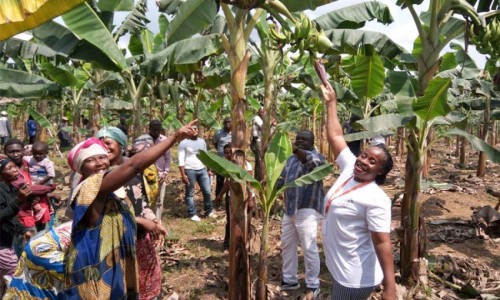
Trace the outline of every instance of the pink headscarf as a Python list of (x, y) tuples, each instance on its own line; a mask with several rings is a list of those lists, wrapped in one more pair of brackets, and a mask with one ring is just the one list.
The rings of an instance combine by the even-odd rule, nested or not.
[(81, 174), (81, 167), (83, 166), (83, 162), (88, 158), (97, 155), (107, 155), (108, 153), (107, 148), (102, 141), (96, 138), (92, 137), (78, 144), (72, 148), (68, 154), (68, 163), (73, 171), (77, 172), (77, 173)]

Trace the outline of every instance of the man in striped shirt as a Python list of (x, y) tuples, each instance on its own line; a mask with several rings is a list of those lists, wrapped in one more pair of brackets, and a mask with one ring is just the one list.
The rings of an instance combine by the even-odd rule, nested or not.
[[(304, 257), (306, 288), (310, 298), (316, 298), (319, 293), (319, 282), (320, 262), (317, 244), (317, 228), (322, 216), (324, 202), (323, 181), (318, 181), (308, 185), (286, 189), (284, 194), (285, 200), (285, 213), (282, 223), (282, 230), (281, 243), (283, 263), (281, 290), (291, 290), (300, 288), (297, 275), (298, 267), (298, 247), (300, 242)], [(297, 133), (295, 142), (293, 146), (293, 155), (287, 161), (279, 180), (279, 186), (296, 179), (311, 172), (315, 168), (325, 163), (325, 157), (314, 149), (314, 134), (307, 130), (302, 130)]]

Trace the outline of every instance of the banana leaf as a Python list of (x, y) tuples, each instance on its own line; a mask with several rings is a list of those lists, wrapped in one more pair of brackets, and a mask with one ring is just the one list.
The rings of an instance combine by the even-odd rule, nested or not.
[(69, 12), (63, 15), (62, 17), (65, 23), (71, 31), (78, 37), (87, 41), (101, 50), (120, 70), (124, 70), (128, 68), (124, 55), (115, 42), (111, 34), (98, 16), (86, 2), (73, 9)]
[[(126, 10), (130, 12), (123, 21), (119, 28), (115, 31), (114, 35), (114, 39), (117, 40), (122, 36), (129, 32), (132, 35), (138, 34), (143, 30), (147, 29), (146, 25), (149, 21), (146, 16), (147, 6), (147, 0), (139, 0), (135, 6), (133, 5), (133, 1), (130, 1), (132, 6)], [(101, 0), (99, 3), (106, 2)]]
[(287, 133), (277, 132), (273, 137), (266, 152), (264, 157), (266, 174), (266, 198), (269, 202), (274, 200), (277, 194), (277, 182), (285, 165), (287, 160), (292, 153), (292, 145), (289, 137)]
[(176, 14), (170, 23), (167, 33), (167, 37), (166, 39), (168, 44), (172, 44), (178, 41), (189, 38), (196, 34), (201, 32), (206, 26), (212, 24), (212, 23), (217, 15), (217, 5), (216, 1), (198, 0), (189, 0), (181, 3)]
[(313, 10), (317, 9), (316, 8), (329, 3), (336, 2), (336, 0), (299, 0), (301, 1), (293, 0), (281, 0), (281, 1), (286, 7), (290, 12), (301, 12), (308, 9)]
[(0, 96), (4, 97), (19, 98), (40, 98), (59, 95), (61, 91), (59, 85), (41, 76), (30, 74), (26, 72), (9, 69), (0, 68)]
[(356, 57), (354, 69), (351, 74), (351, 82), (352, 88), (358, 97), (371, 99), (373, 98), (382, 92), (384, 86), (385, 74), (385, 69), (379, 56), (375, 54), (371, 56), (358, 55)]
[(172, 66), (187, 64), (196, 64), (203, 58), (208, 56), (221, 54), (223, 50), (219, 35), (208, 35), (189, 39), (182, 40), (169, 46), (165, 49), (157, 53), (147, 56), (146, 61), (141, 64), (141, 72), (146, 76), (152, 75), (161, 72), (168, 64)]
[(106, 11), (110, 12), (119, 11), (131, 11), (134, 7), (134, 1), (132, 0), (100, 0), (97, 5), (100, 11)]
[(387, 5), (381, 2), (371, 1), (373, 2), (366, 2), (331, 11), (314, 19), (315, 23), (323, 30), (338, 29), (357, 29), (363, 27), (367, 21), (376, 20), (384, 24), (389, 24), (394, 21)]
[(329, 52), (348, 54), (356, 55), (358, 53), (358, 49), (367, 45), (372, 46), (379, 55), (391, 59), (395, 58), (400, 55), (407, 52), (406, 50), (394, 42), (386, 35), (382, 33), (362, 30), (342, 29), (333, 29), (331, 30), (326, 30), (325, 34), (333, 44), (332, 48)]
[(451, 109), (447, 102), (447, 95), (448, 89), (451, 83), (451, 79), (441, 78), (435, 78), (431, 80), (423, 96), (417, 98), (413, 101), (412, 106), (414, 113), (419, 117), (422, 122), (418, 125), (419, 129), (423, 130), (423, 124), (430, 122), (435, 118), (441, 116), (446, 116), (451, 110)]
[(30, 106), (27, 111), (29, 115), (31, 115), (36, 122), (43, 128), (48, 129), (52, 129), (52, 125), (49, 120), (32, 108)]
[(327, 163), (317, 167), (307, 174), (302, 176), (299, 178), (293, 181), (287, 183), (278, 191), (278, 195), (281, 191), (283, 191), (287, 188), (305, 186), (303, 185), (308, 185), (321, 180), (325, 177), (333, 172), (333, 166), (331, 163)]
[(197, 156), (204, 165), (208, 168), (225, 177), (227, 177), (237, 182), (244, 184), (248, 183), (254, 188), (258, 190), (262, 190), (262, 185), (251, 175), (245, 170), (239, 166), (229, 161), (213, 152), (205, 151), (200, 151)]
[(457, 135), (465, 137), (470, 143), (473, 148), (479, 151), (484, 152), (489, 159), (494, 163), (500, 163), (500, 151), (499, 151), (481, 139), (462, 130), (457, 128), (455, 128), (450, 130), (444, 134), (446, 136)]

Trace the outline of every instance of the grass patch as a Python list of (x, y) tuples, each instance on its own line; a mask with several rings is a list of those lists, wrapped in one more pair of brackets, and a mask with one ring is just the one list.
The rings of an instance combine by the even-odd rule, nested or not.
[(214, 223), (203, 222), (199, 222), (197, 223), (196, 224), (195, 233), (207, 234), (211, 233), (215, 230), (216, 226)]

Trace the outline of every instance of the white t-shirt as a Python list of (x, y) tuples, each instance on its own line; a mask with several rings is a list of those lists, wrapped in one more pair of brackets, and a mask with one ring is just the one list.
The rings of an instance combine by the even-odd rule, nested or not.
[[(324, 249), (327, 266), (335, 281), (344, 286), (352, 288), (359, 288), (375, 286), (381, 283), (383, 279), (383, 273), (374, 248), (371, 237), (371, 232), (390, 232), (391, 216), (391, 202), (385, 193), (374, 181), (364, 186), (336, 198), (331, 202), (328, 212), (324, 217), (323, 232)], [(356, 159), (347, 146), (336, 159), (342, 173), (325, 197), (325, 207), (333, 194), (340, 194), (361, 183), (352, 180), (354, 163)], [(337, 192), (336, 189), (348, 180), (347, 184)]]
[(207, 151), (207, 147), (204, 139), (198, 137), (196, 140), (189, 139), (185, 139), (181, 141), (178, 148), (178, 152), (179, 166), (191, 170), (202, 170), (206, 166), (200, 161), (196, 155), (202, 150)]

